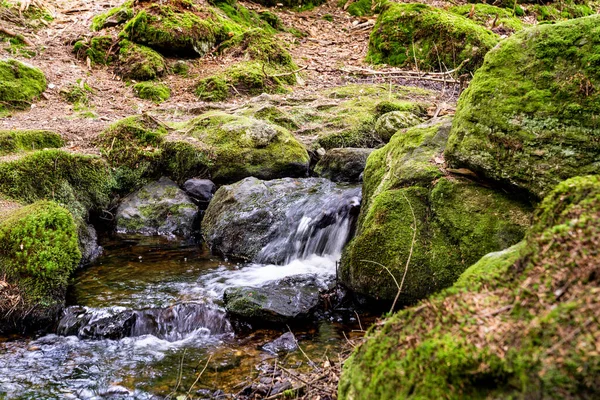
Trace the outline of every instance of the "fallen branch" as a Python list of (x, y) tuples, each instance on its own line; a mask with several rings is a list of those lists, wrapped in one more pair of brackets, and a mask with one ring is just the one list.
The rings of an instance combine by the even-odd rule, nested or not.
[[(308, 64), (307, 66), (304, 66), (296, 70), (286, 73), (277, 74), (273, 75), (265, 75), (269, 78), (272, 78), (288, 76), (293, 75), (299, 72), (308, 68)], [(263, 70), (264, 72), (264, 69)]]
[(12, 37), (16, 38), (20, 40), (28, 46), (34, 47), (35, 45), (28, 39), (23, 35), (15, 32), (1, 25), (0, 26), (0, 32)]

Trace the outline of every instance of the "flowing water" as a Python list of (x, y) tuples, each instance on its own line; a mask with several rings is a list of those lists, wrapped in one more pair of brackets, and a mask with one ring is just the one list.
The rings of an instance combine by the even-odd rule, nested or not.
[[(246, 265), (227, 263), (213, 256), (203, 247), (155, 237), (108, 237), (103, 239), (104, 254), (95, 264), (79, 272), (69, 292), (67, 307), (55, 333), (33, 338), (0, 338), (0, 398), (47, 399), (159, 399), (174, 393), (189, 393), (200, 398), (222, 392), (229, 395), (235, 394), (257, 376), (257, 365), (274, 362), (274, 356), (260, 347), (285, 332), (288, 328), (258, 329), (236, 333), (221, 303), (223, 292), (230, 286), (259, 286), (293, 275), (311, 275), (325, 288), (335, 277), (336, 262), (350, 234), (359, 198), (348, 197), (346, 202), (340, 202), (326, 223), (310, 218), (297, 218), (269, 245), (290, 246), (284, 265), (256, 263)], [(345, 344), (344, 333), (350, 335), (357, 321), (332, 312), (324, 319), (292, 329), (306, 355), (320, 360), (324, 353), (333, 354)], [(305, 355), (297, 351), (279, 357), (277, 362), (293, 368), (306, 363)], [(204, 369), (201, 379), (194, 383), (199, 372)]]

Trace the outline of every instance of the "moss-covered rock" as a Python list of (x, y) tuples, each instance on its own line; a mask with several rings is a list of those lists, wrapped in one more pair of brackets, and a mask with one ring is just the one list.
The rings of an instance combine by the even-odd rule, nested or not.
[(178, 142), (186, 145), (197, 152), (204, 152), (209, 160), (209, 169), (212, 179), (218, 182), (232, 182), (252, 175), (260, 179), (272, 179), (284, 177), (306, 176), (308, 169), (309, 157), (305, 148), (286, 129), (257, 119), (231, 115), (220, 112), (211, 112), (190, 120), (178, 128), (183, 134), (175, 132), (169, 138), (170, 143)]
[(126, 22), (133, 17), (134, 13), (133, 6), (133, 0), (129, 0), (122, 4), (121, 6), (113, 8), (104, 13), (97, 15), (92, 19), (92, 23), (90, 29), (93, 31), (98, 31), (102, 29), (120, 25)]
[(476, 74), (468, 89), (460, 97), (455, 119), (445, 156), (451, 166), (468, 168), (489, 179), (528, 191), (535, 197), (541, 198), (559, 182), (573, 176), (597, 172), (600, 165), (600, 131), (597, 126), (600, 113), (600, 92), (594, 88), (600, 87), (600, 45), (596, 34), (600, 20), (599, 15), (548, 25), (540, 25), (516, 34), (504, 41), (487, 55), (485, 63)]
[(392, 111), (387, 113), (386, 113), (377, 119), (375, 126), (375, 134), (385, 143), (387, 143), (395, 133), (401, 129), (403, 129), (418, 125), (423, 122), (423, 120), (411, 112), (403, 111)]
[(483, 27), (496, 31), (509, 33), (519, 31), (524, 28), (524, 24), (518, 17), (514, 15), (512, 9), (502, 8), (487, 4), (464, 4), (466, 5), (453, 6), (448, 9), (449, 12), (465, 17), (467, 17)]
[(8, 154), (28, 151), (39, 150), (49, 148), (59, 148), (65, 145), (64, 141), (58, 133), (47, 130), (0, 130), (0, 157)]
[(44, 328), (53, 322), (64, 304), (66, 290), (71, 274), (78, 264), (81, 256), (78, 246), (77, 229), (71, 213), (54, 202), (41, 201), (13, 211), (10, 217), (0, 221), (0, 282), (0, 333)]
[(122, 40), (119, 44), (119, 60), (118, 73), (125, 78), (141, 81), (152, 80), (161, 77), (166, 72), (167, 68), (164, 58), (157, 52), (148, 47), (141, 45), (137, 45), (127, 40)]
[(98, 211), (107, 207), (114, 184), (113, 178), (105, 161), (98, 157), (77, 154), (55, 149), (28, 153), (15, 159), (10, 158), (6, 161), (0, 159), (0, 193), (10, 198), (26, 203), (31, 203), (41, 200), (53, 200), (65, 207), (78, 218), (85, 219), (90, 210)]
[(404, 4), (390, 3), (379, 16), (370, 38), (367, 60), (375, 64), (384, 63), (397, 66), (412, 66), (424, 71), (454, 69), (464, 62), (463, 71), (473, 71), (480, 66), (486, 53), (497, 44), (499, 39), (497, 35), (472, 21), (461, 16), (422, 4)]
[(569, 0), (562, 2), (543, 4), (534, 4), (527, 9), (528, 13), (534, 15), (537, 21), (543, 22), (550, 21), (558, 21), (584, 17), (596, 14), (596, 12), (591, 4), (589, 5), (584, 2), (574, 1)]
[(78, 58), (90, 60), (91, 65), (109, 65), (115, 60), (115, 56), (113, 50), (115, 42), (112, 37), (107, 35), (102, 36), (96, 36), (91, 38), (87, 38), (79, 40), (74, 44), (73, 51)]
[(345, 363), (339, 386), (339, 398), (344, 399), (371, 398), (450, 398), (594, 398), (600, 396), (600, 357), (596, 351), (600, 327), (596, 322), (600, 308), (598, 276), (600, 233), (600, 180), (597, 175), (570, 179), (560, 184), (542, 203), (536, 212), (534, 224), (525, 241), (502, 252), (489, 254), (465, 271), (455, 286), (413, 307), (397, 313), (376, 328), (370, 330), (365, 341)]
[(44, 73), (37, 68), (25, 64), (16, 60), (8, 59), (10, 60), (0, 60), (0, 112), (5, 109), (15, 108), (16, 109), (23, 109), (31, 105), (42, 93), (46, 88), (47, 83)]
[(445, 118), (430, 121), (426, 124), (398, 132), (386, 146), (370, 154), (364, 174), (363, 201), (356, 235), (345, 250), (339, 271), (341, 282), (360, 294), (387, 302), (394, 300), (398, 289), (389, 274), (393, 274), (397, 282), (402, 281), (406, 272), (402, 293), (399, 298), (400, 304), (410, 304), (454, 283), (464, 270), (486, 253), (503, 249), (521, 240), (529, 224), (530, 210), (527, 206), (507, 195), (458, 176), (449, 175), (439, 160), (444, 149), (452, 120)]
[(169, 87), (164, 84), (153, 82), (141, 82), (134, 85), (133, 89), (136, 94), (139, 98), (150, 100), (158, 104), (165, 101), (169, 99), (171, 94)]
[(359, 182), (366, 164), (367, 158), (373, 150), (366, 148), (341, 148), (337, 149), (331, 149), (320, 159), (315, 167), (314, 172), (319, 176), (337, 182)]
[(204, 55), (227, 36), (229, 27), (221, 22), (211, 9), (199, 6), (190, 1), (169, 0), (165, 2), (145, 4), (136, 10), (135, 16), (127, 22), (123, 29), (121, 36), (135, 43), (146, 45), (166, 55), (191, 56), (196, 57)]
[(388, 0), (361, 0), (351, 1), (348, 6), (348, 0), (338, 0), (338, 6), (346, 9), (349, 14), (358, 17), (368, 16), (380, 13), (384, 9), (388, 2)]

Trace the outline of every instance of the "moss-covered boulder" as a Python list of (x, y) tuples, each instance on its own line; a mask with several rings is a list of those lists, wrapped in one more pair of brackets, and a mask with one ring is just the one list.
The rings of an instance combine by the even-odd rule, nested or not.
[(170, 98), (171, 92), (168, 86), (164, 84), (160, 83), (152, 82), (141, 82), (134, 85), (133, 89), (137, 97), (144, 99), (150, 100), (158, 104), (164, 102)]
[(0, 60), (0, 112), (6, 109), (24, 109), (30, 106), (42, 93), (46, 88), (47, 83), (44, 73), (39, 69), (15, 60), (10, 59), (8, 60)]
[(482, 64), (484, 55), (497, 44), (499, 39), (497, 35), (483, 27), (468, 19), (447, 11), (416, 3), (407, 4), (389, 3), (386, 8), (379, 16), (370, 38), (367, 60), (375, 64), (383, 63), (403, 67), (408, 66), (417, 67), (424, 71), (453, 69), (461, 65), (464, 71), (472, 71), (476, 69)]
[(24, 203), (31, 203), (41, 200), (54, 200), (72, 212), (75, 217), (86, 219), (89, 210), (99, 211), (107, 207), (110, 201), (111, 192), (114, 186), (114, 181), (107, 163), (99, 157), (72, 153), (61, 150), (52, 149), (27, 153), (16, 158), (10, 157), (6, 160), (0, 159), (0, 192), (6, 196)]
[(92, 22), (90, 29), (93, 31), (98, 31), (105, 28), (108, 28), (120, 25), (126, 22), (133, 17), (134, 13), (133, 6), (133, 0), (129, 0), (124, 2), (121, 6), (113, 8), (104, 13), (102, 13), (93, 17)]
[(482, 26), (495, 32), (502, 33), (510, 33), (522, 30), (525, 24), (514, 14), (512, 9), (498, 7), (494, 5), (484, 4), (467, 4), (450, 7), (447, 11), (470, 19)]
[(205, 8), (190, 1), (169, 0), (161, 2), (141, 2), (135, 10), (135, 14), (124, 27), (121, 36), (133, 42), (150, 47), (166, 55), (188, 56), (197, 57), (205, 55), (219, 42), (229, 34), (229, 26), (222, 24), (217, 15), (209, 8)]
[[(249, 176), (265, 179), (306, 176), (308, 170), (309, 156), (303, 145), (297, 141), (291, 133), (282, 127), (252, 118), (231, 115), (221, 112), (211, 112), (200, 116), (178, 126), (178, 130), (169, 136), (169, 148), (178, 145), (181, 152), (194, 156), (192, 150), (205, 154), (212, 179), (218, 182), (233, 182)], [(192, 161), (189, 167), (195, 168)]]
[(315, 167), (314, 172), (319, 176), (337, 182), (360, 182), (368, 157), (373, 150), (366, 148), (340, 148), (338, 149), (331, 149), (320, 159)]
[(117, 71), (120, 75), (127, 79), (131, 79), (141, 81), (152, 80), (160, 77), (165, 74), (167, 67), (164, 58), (157, 52), (143, 45), (137, 45), (127, 40), (122, 40), (119, 44), (119, 64)]
[(424, 121), (412, 112), (402, 111), (392, 111), (382, 115), (382, 116), (378, 118), (375, 124), (375, 134), (386, 144), (398, 130), (418, 125)]
[(170, 236), (174, 235), (186, 238), (190, 238), (193, 232), (200, 227), (196, 226), (198, 214), (198, 207), (193, 203), (192, 199), (171, 180), (164, 177), (145, 186), (123, 199), (116, 213), (116, 230), (120, 233), (138, 233), (148, 235), (159, 235)]
[(10, 217), (0, 220), (0, 333), (33, 329), (43, 329), (53, 322), (64, 304), (66, 290), (71, 274), (80, 261), (81, 255), (78, 246), (77, 227), (70, 212), (53, 202), (42, 201), (11, 211)]
[(455, 119), (445, 156), (452, 167), (466, 167), (489, 179), (527, 191), (535, 197), (541, 198), (561, 181), (574, 176), (597, 172), (600, 166), (600, 131), (597, 126), (600, 113), (600, 92), (595, 88), (600, 87), (600, 42), (597, 35), (600, 17), (597, 15), (550, 25), (540, 25), (516, 34), (504, 41), (487, 55), (485, 63), (476, 74), (468, 89), (460, 97)]
[(414, 307), (401, 311), (368, 332), (366, 340), (345, 363), (339, 386), (339, 399), (376, 398), (380, 399), (411, 398), (433, 399), (490, 398), (565, 398), (582, 399), (595, 398), (600, 395), (600, 357), (597, 350), (600, 327), (598, 320), (600, 286), (598, 278), (600, 232), (600, 180), (597, 175), (570, 179), (560, 184), (541, 204), (525, 241), (502, 252), (489, 254), (465, 271), (454, 286)]
[(370, 154), (364, 174), (363, 201), (356, 235), (344, 252), (339, 272), (340, 281), (357, 293), (386, 302), (391, 302), (399, 291), (390, 273), (397, 282), (405, 281), (399, 299), (400, 304), (410, 304), (454, 283), (464, 270), (486, 253), (503, 249), (521, 240), (529, 224), (530, 208), (509, 195), (480, 185), (462, 176), (455, 175), (444, 169), (441, 157), (450, 131), (451, 119), (441, 118), (397, 133), (386, 146)]
[(38, 150), (49, 148), (59, 148), (64, 146), (64, 141), (58, 133), (46, 130), (0, 130), (0, 156), (2, 156), (13, 153), (17, 153), (29, 151)]

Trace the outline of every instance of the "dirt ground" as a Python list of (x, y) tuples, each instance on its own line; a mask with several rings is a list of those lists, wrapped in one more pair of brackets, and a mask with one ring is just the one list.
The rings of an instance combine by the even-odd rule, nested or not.
[[(162, 80), (171, 88), (172, 96), (169, 100), (159, 105), (135, 97), (130, 83), (126, 83), (113, 73), (113, 67), (89, 67), (84, 60), (77, 59), (71, 50), (76, 39), (90, 35), (89, 27), (93, 16), (121, 4), (123, 0), (61, 0), (55, 1), (25, 0), (34, 4), (42, 4), (53, 16), (55, 20), (38, 29), (20, 26), (5, 19), (0, 22), (12, 30), (25, 36), (34, 44), (35, 54), (32, 58), (9, 54), (4, 48), (2, 57), (12, 57), (41, 68), (47, 76), (49, 86), (40, 101), (32, 105), (30, 110), (12, 113), (10, 117), (0, 118), (0, 129), (51, 129), (61, 133), (68, 143), (69, 148), (76, 151), (95, 152), (90, 143), (109, 123), (130, 115), (146, 112), (159, 113), (163, 119), (182, 118), (206, 107), (206, 103), (199, 101), (192, 91), (199, 78), (212, 74), (226, 66), (231, 61), (222, 56), (212, 56), (189, 60), (190, 72), (187, 77), (168, 75)], [(305, 33), (306, 37), (298, 38), (290, 33), (280, 33), (279, 37), (288, 47), (297, 64), (305, 69), (301, 72), (302, 82), (293, 87), (293, 96), (309, 96), (321, 89), (350, 82), (379, 82), (376, 78), (358, 78), (347, 71), (368, 68), (364, 61), (367, 51), (369, 35), (376, 17), (353, 17), (336, 5), (338, 0), (330, 0), (325, 4), (308, 11), (298, 12), (277, 8), (270, 10), (276, 12), (287, 27), (292, 27)], [(61, 96), (60, 91), (79, 80), (84, 81), (94, 90), (89, 110), (93, 115), (86, 115), (76, 110)], [(241, 2), (246, 7), (255, 10), (265, 9), (256, 3)], [(246, 102), (248, 98), (238, 97), (232, 103)], [(450, 93), (449, 98), (455, 97), (456, 93)]]

